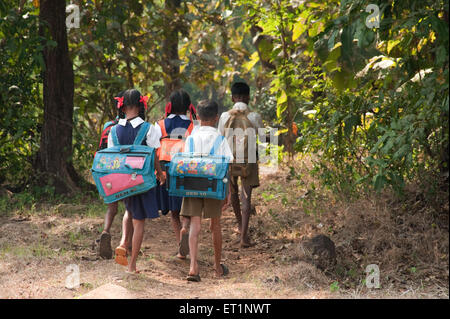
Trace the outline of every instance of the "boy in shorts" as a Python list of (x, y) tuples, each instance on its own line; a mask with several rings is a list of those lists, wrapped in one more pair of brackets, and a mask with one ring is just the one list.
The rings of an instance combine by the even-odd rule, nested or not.
[[(250, 241), (249, 230), (250, 215), (252, 210), (251, 201), (252, 190), (260, 185), (258, 161), (252, 162), (250, 161), (247, 163), (249, 171), (248, 176), (231, 176), (230, 181), (231, 202), (236, 218), (240, 235), (240, 245), (243, 249), (250, 247), (254, 244)], [(261, 117), (258, 113), (251, 111), (248, 105), (250, 100), (250, 88), (245, 82), (236, 82), (231, 86), (232, 100), (234, 104), (232, 110), (222, 113), (218, 125), (218, 130), (222, 135), (227, 136), (226, 128), (232, 119), (232, 113), (243, 112), (246, 116), (255, 133), (259, 132), (259, 129), (264, 127)], [(249, 149), (256, 150), (256, 139), (254, 139), (254, 145), (249, 145)], [(239, 197), (239, 190), (238, 179), (241, 179), (241, 193)], [(233, 145), (233, 150), (236, 151), (236, 145)], [(236, 129), (235, 126), (230, 128)], [(237, 160), (240, 157), (236, 156)]]
[[(186, 220), (190, 219), (189, 241), (190, 259), (190, 267), (189, 274), (187, 278), (188, 281), (200, 281), (198, 262), (198, 243), (201, 226), (201, 221), (202, 217), (211, 219), (210, 226), (214, 249), (214, 269), (217, 277), (225, 276), (229, 272), (227, 267), (221, 263), (222, 243), (222, 237), (220, 220), (221, 216), (223, 201), (209, 198), (196, 198), (184, 197), (180, 214), (184, 220), (183, 223), (182, 234), (187, 232), (187, 224)], [(200, 121), (200, 126), (195, 128), (191, 135), (186, 140), (185, 149), (190, 149), (190, 143), (194, 143), (194, 148), (196, 153), (209, 154), (215, 141), (220, 134), (215, 127), (218, 120), (218, 104), (213, 101), (201, 101), (198, 106), (197, 110), (197, 114)], [(215, 155), (228, 157), (231, 161), (233, 157), (231, 150), (226, 139), (223, 139), (222, 143)]]

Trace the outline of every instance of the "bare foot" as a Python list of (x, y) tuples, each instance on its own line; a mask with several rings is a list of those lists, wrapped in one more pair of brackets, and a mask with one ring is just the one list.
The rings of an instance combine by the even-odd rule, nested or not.
[(255, 244), (249, 241), (251, 240), (248, 239), (246, 240), (241, 240), (240, 245), (241, 248), (248, 248), (254, 246)]

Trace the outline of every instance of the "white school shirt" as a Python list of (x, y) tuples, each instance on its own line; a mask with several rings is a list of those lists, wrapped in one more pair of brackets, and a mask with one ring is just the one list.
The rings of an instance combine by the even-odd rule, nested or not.
[[(257, 134), (258, 132), (259, 134), (258, 129), (264, 127), (261, 116), (258, 113), (254, 112), (250, 112), (247, 116), (250, 121), (253, 125)], [(225, 134), (225, 130), (224, 128), (227, 121), (229, 120), (230, 116), (229, 112), (223, 112), (220, 117), (218, 127), (219, 132), (223, 135)], [(243, 111), (248, 109), (248, 105), (242, 102), (238, 102), (233, 106), (232, 110), (239, 110)]]
[[(166, 117), (170, 119), (176, 117), (174, 116), (179, 116), (184, 120), (190, 120), (190, 118), (184, 114), (180, 115), (171, 114)], [(183, 136), (185, 134), (186, 130), (187, 129), (181, 128), (175, 128), (171, 133), (171, 134), (178, 135), (178, 132), (182, 132)], [(162, 138), (162, 132), (161, 128), (158, 123), (159, 122), (155, 122), (155, 127), (156, 129), (159, 133)], [(192, 121), (194, 122), (194, 128), (197, 126), (196, 121)]]
[[(155, 125), (151, 125), (150, 128), (147, 133), (146, 137), (146, 141), (147, 145), (156, 149), (160, 147), (161, 130), (156, 129)], [(133, 128), (135, 128), (141, 124), (144, 123), (144, 120), (138, 116), (130, 121), (129, 121)], [(110, 132), (108, 136), (108, 148), (111, 147), (115, 146), (113, 140), (110, 130)], [(125, 119), (120, 119), (118, 123), (118, 124), (122, 126), (126, 126), (127, 120)]]
[[(185, 152), (189, 152), (191, 143), (194, 142), (194, 153), (200, 153), (205, 156), (209, 155), (215, 141), (221, 135), (217, 129), (213, 127), (209, 126), (197, 126), (192, 132), (190, 136), (186, 139), (185, 148)], [(226, 139), (223, 139), (218, 150), (216, 151), (215, 155), (228, 157), (232, 162), (233, 158), (233, 154)]]

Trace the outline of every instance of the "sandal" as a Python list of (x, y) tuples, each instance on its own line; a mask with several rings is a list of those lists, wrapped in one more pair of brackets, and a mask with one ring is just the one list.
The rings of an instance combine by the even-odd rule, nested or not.
[(227, 266), (223, 264), (220, 264), (220, 265), (222, 269), (222, 273), (221, 277), (223, 277), (229, 274), (229, 270)]
[(124, 266), (128, 266), (127, 255), (127, 250), (123, 247), (120, 246), (115, 249), (115, 262), (119, 264)]
[(111, 259), (112, 257), (111, 238), (111, 236), (109, 233), (105, 232), (103, 232), (100, 237), (99, 241), (98, 252), (100, 256), (101, 257), (107, 259)]
[[(181, 238), (179, 245), (179, 249), (178, 253), (183, 257), (186, 258), (186, 257), (189, 253), (189, 233), (184, 233)], [(183, 259), (182, 257), (181, 259)]]
[(200, 276), (199, 275), (199, 274), (195, 275), (188, 275), (186, 279), (188, 281), (196, 282), (200, 282), (201, 280)]

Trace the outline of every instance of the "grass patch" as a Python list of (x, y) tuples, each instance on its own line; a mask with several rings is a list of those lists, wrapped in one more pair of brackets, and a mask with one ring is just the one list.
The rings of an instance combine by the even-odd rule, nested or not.
[(33, 257), (38, 258), (54, 258), (62, 255), (66, 253), (66, 250), (61, 249), (59, 250), (55, 250), (47, 246), (40, 242), (26, 246), (18, 245), (5, 244), (0, 247), (0, 259), (6, 259), (10, 256), (21, 258), (29, 258)]

